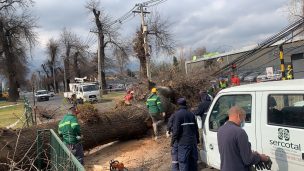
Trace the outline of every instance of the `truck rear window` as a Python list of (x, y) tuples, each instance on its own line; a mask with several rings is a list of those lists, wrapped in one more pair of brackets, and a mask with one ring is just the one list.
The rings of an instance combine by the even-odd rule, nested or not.
[(273, 94), (268, 96), (268, 113), (267, 118), (269, 126), (270, 125), (276, 125), (289, 127), (304, 128), (304, 94)]

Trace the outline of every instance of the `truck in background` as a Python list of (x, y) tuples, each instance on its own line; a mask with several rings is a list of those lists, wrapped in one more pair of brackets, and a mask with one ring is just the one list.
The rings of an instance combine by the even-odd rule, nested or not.
[(64, 92), (64, 97), (70, 100), (72, 100), (73, 96), (72, 98), (73, 94), (74, 96), (79, 103), (88, 102), (96, 102), (100, 100), (100, 93), (99, 84), (95, 82), (85, 82), (83, 81), (87, 78), (85, 77), (83, 78), (75, 78), (75, 82), (77, 83), (71, 83), (69, 84), (70, 92)]

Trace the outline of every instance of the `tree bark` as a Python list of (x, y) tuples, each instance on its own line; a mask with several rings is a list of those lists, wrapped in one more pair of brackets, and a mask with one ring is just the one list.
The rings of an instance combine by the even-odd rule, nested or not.
[(146, 58), (145, 57), (141, 57), (140, 59), (139, 57), (140, 62), (141, 76), (141, 78), (146, 79), (147, 79), (147, 70), (146, 65), (147, 67), (146, 62)]
[(16, 67), (15, 62), (16, 64), (15, 56), (12, 52), (11, 54), (11, 43), (12, 43), (9, 31), (5, 30), (3, 22), (1, 20), (0, 24), (0, 28), (2, 45), (4, 53), (4, 57), (6, 68), (7, 75), (9, 83), (9, 96), (8, 101), (15, 102), (18, 100), (19, 96), (17, 84), (16, 71)]
[(81, 77), (81, 75), (78, 63), (80, 62), (78, 60), (79, 54), (78, 50), (74, 55), (73, 62), (73, 67), (75, 76), (79, 78)]
[(100, 75), (101, 78), (98, 78), (99, 81), (101, 81), (100, 86), (102, 86), (103, 94), (105, 94), (107, 93), (106, 88), (105, 70), (105, 40), (103, 23), (101, 22), (99, 16), (100, 18), (100, 11), (96, 10), (97, 9), (92, 9), (95, 19), (95, 23), (97, 27), (98, 32), (99, 46), (99, 53), (100, 55), (98, 61), (99, 61), (98, 65), (100, 65), (101, 69), (100, 73), (97, 74)]

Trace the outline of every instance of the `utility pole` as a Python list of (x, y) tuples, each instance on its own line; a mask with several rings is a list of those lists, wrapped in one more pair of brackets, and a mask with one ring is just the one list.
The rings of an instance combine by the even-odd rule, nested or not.
[(142, 33), (144, 37), (144, 42), (143, 46), (145, 51), (146, 62), (147, 76), (148, 80), (151, 80), (150, 62), (150, 55), (148, 41), (147, 34), (148, 36), (148, 28), (144, 18), (146, 14), (148, 14), (151, 12), (147, 12), (144, 8), (145, 7), (144, 4), (140, 3), (135, 5), (138, 6), (138, 10), (140, 11), (132, 11), (135, 13), (140, 13), (141, 17), (141, 23)]
[(282, 76), (282, 80), (285, 80), (286, 79), (285, 75), (285, 71), (284, 56), (283, 49), (283, 45), (280, 45), (279, 48), (279, 52), (280, 62), (281, 64), (280, 65)]

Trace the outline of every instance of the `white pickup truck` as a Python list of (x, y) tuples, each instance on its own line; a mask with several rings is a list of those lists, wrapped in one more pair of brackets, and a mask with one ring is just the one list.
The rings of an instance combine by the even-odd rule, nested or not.
[(246, 112), (246, 123), (244, 129), (248, 135), (252, 150), (268, 155), (273, 162), (271, 170), (290, 171), (304, 171), (304, 140), (302, 136), (304, 135), (304, 79), (292, 80), (276, 81), (243, 85), (225, 89), (219, 92), (213, 101), (208, 111), (203, 130), (203, 149), (200, 153), (203, 161), (212, 168), (220, 169), (220, 157), (217, 138), (217, 130), (228, 120), (227, 110), (231, 107), (237, 105), (243, 108)]
[(71, 99), (73, 94), (75, 94), (78, 101), (79, 100), (80, 102), (84, 102), (88, 101), (91, 102), (95, 102), (99, 100), (100, 98), (100, 93), (99, 86), (95, 83), (71, 83), (69, 84), (70, 90), (70, 92), (64, 92), (64, 97), (68, 99)]

